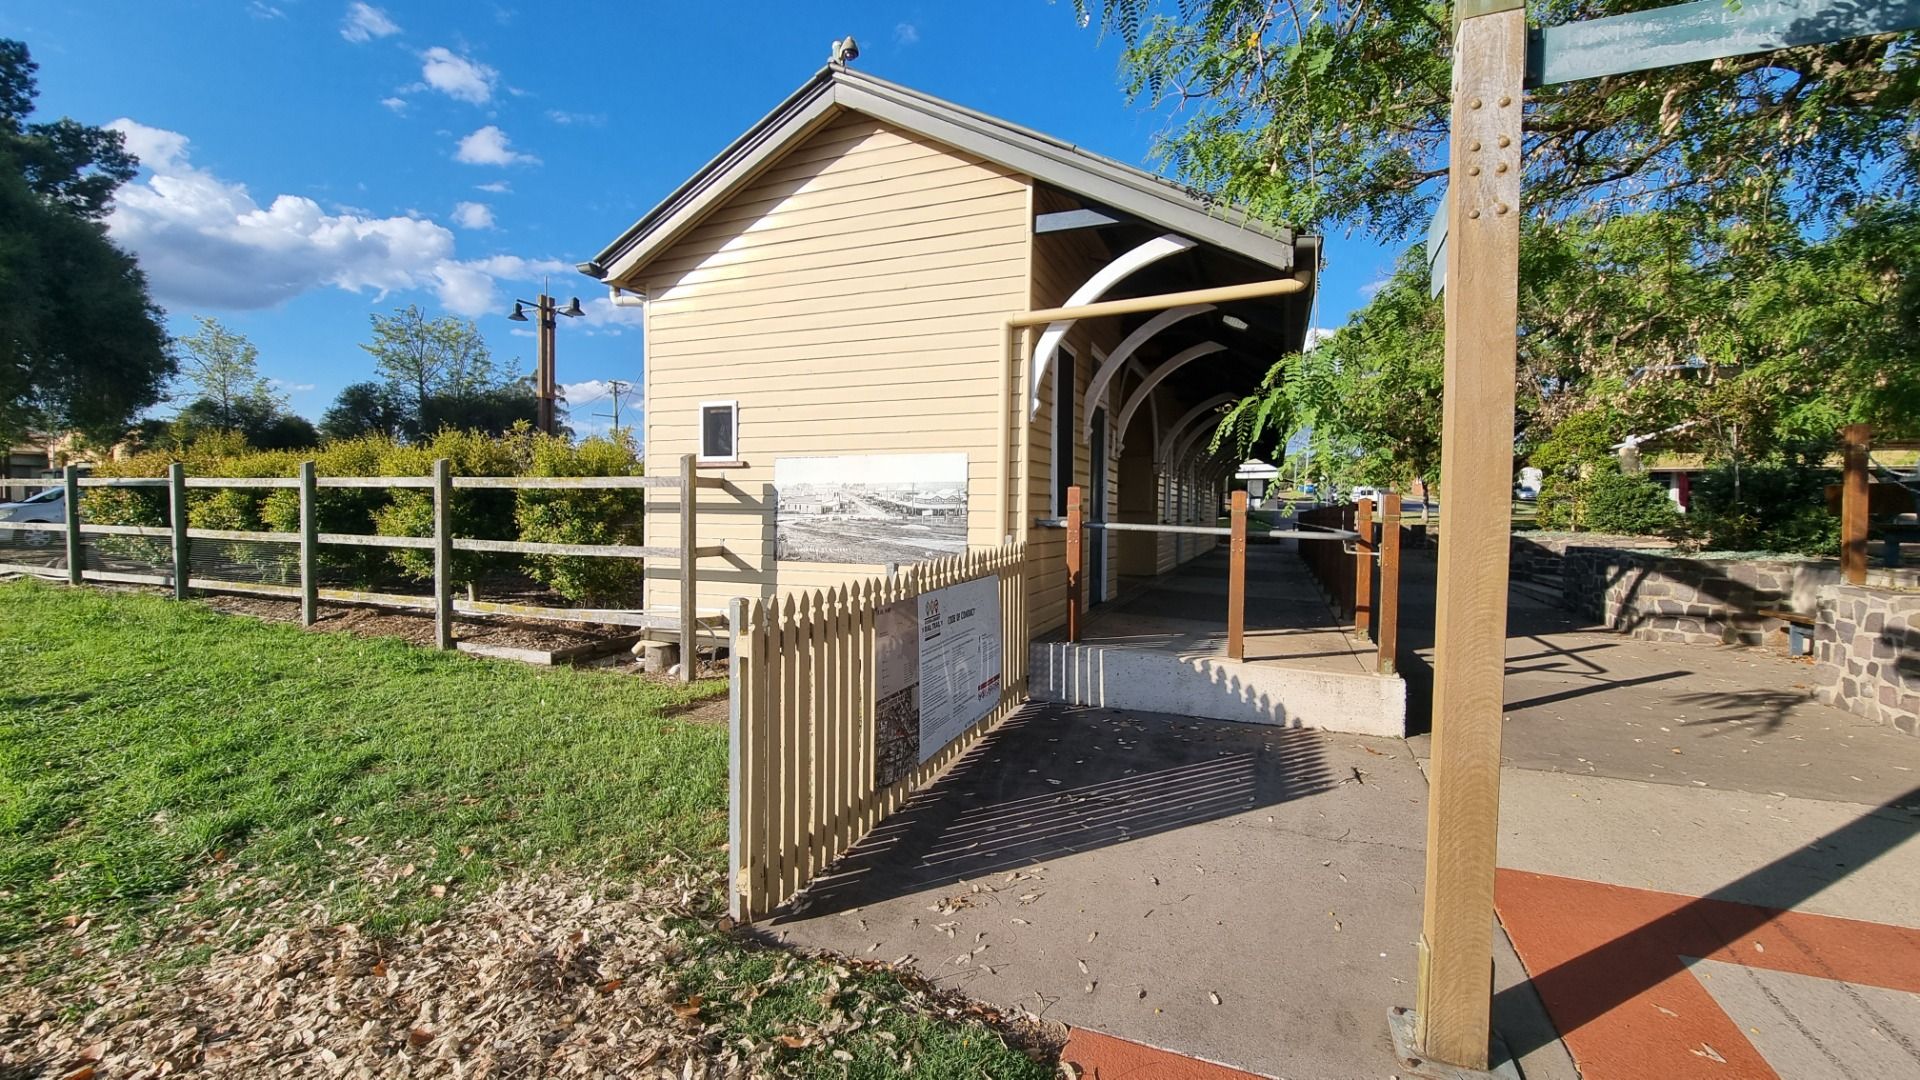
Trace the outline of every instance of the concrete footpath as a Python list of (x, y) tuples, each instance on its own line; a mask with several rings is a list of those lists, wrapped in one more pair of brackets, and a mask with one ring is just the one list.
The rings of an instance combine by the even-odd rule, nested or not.
[[(1655, 644), (1583, 628), (1575, 617), (1518, 591), (1511, 603), (1497, 911), (1551, 1017), (1585, 1080), (1709, 1077), (1857, 1078), (1920, 1076), (1920, 815), (1920, 741), (1807, 699), (1807, 664), (1764, 651)], [(1507, 1032), (1516, 1052), (1531, 1050), (1536, 1040)], [(1423, 760), (1430, 740), (1420, 735), (1409, 744)]]
[[(1537, 599), (1516, 592), (1510, 622), (1496, 938), (1494, 1025), (1525, 1076), (1537, 1080), (1716, 1077), (1857, 1078), (1920, 1074), (1920, 741), (1810, 701), (1804, 664), (1761, 652), (1651, 644), (1595, 630)], [(1406, 1076), (1387, 1038), (1387, 1010), (1413, 1004), (1426, 814), (1425, 735), (1403, 740), (1051, 704), (1014, 717), (765, 929), (794, 945), (901, 964), (982, 1000), (1263, 1075), (1301, 1080)], [(1416, 697), (1430, 668), (1431, 562), (1416, 552), (1410, 560), (1404, 668)]]

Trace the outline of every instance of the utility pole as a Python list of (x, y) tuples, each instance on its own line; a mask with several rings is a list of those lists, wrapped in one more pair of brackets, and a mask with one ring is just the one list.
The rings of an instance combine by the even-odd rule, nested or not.
[(609, 382), (609, 390), (612, 403), (612, 409), (611, 414), (603, 413), (592, 414), (597, 417), (608, 417), (611, 421), (613, 431), (617, 434), (620, 429), (620, 403), (621, 395), (632, 389), (632, 384), (616, 379)]
[(559, 310), (555, 298), (542, 291), (535, 301), (516, 300), (514, 310), (508, 317), (509, 321), (524, 322), (529, 320), (525, 308), (530, 302), (535, 309), (537, 353), (535, 384), (537, 401), (536, 426), (539, 431), (552, 435), (557, 425), (557, 378), (555, 360), (557, 316), (579, 317), (585, 314), (577, 297), (573, 298), (568, 308)]

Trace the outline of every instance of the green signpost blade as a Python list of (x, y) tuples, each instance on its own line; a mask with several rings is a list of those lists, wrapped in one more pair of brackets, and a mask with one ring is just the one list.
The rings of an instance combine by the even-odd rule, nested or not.
[(1920, 0), (1699, 0), (1693, 3), (1539, 29), (1529, 36), (1527, 85), (1540, 86), (1793, 47), (1910, 30), (1920, 27)]

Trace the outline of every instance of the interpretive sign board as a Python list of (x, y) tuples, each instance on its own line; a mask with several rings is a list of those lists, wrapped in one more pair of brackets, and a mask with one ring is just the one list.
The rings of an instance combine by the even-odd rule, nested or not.
[(875, 758), (877, 787), (884, 789), (910, 773), (991, 712), (1000, 699), (1003, 673), (998, 575), (941, 588), (877, 609), (875, 625)]

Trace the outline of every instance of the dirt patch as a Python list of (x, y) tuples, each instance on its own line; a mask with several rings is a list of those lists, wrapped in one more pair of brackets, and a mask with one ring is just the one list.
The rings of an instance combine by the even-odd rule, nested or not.
[[(555, 651), (632, 636), (633, 631), (623, 627), (588, 624), (545, 623), (488, 616), (476, 617), (461, 616), (455, 620), (454, 637), (456, 641), (505, 647)], [(314, 630), (350, 632), (364, 636), (388, 636), (401, 638), (415, 644), (430, 646), (436, 644), (435, 623), (432, 613), (365, 606), (321, 603)], [(300, 605), (297, 600), (241, 595), (214, 594), (200, 598), (209, 608), (226, 613), (247, 615), (272, 622), (299, 623)]]

